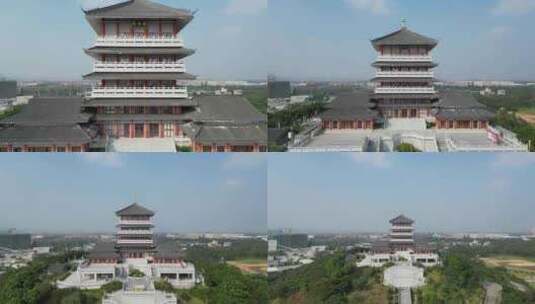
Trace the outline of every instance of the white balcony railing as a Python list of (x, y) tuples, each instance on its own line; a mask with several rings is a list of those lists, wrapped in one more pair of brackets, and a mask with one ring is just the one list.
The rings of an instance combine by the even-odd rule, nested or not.
[(410, 238), (402, 239), (390, 238), (390, 242), (399, 242), (403, 243), (408, 242), (414, 242), (414, 240)]
[(390, 236), (406, 237), (411, 238), (413, 237), (413, 233), (407, 233), (397, 232), (393, 232), (389, 234), (391, 235)]
[(94, 71), (97, 72), (170, 72), (185, 73), (186, 71), (185, 65), (183, 61), (169, 62), (151, 62), (147, 63), (143, 62), (104, 62), (98, 61), (94, 63)]
[(107, 87), (94, 87), (89, 93), (88, 91), (87, 97), (96, 98), (187, 98), (188, 96), (187, 87), (111, 87), (105, 86)]
[(393, 225), (392, 227), (391, 225), (391, 230), (413, 230), (415, 229), (411, 226), (407, 226)]
[(397, 94), (395, 93), (402, 94), (412, 93), (415, 94), (435, 94), (436, 92), (434, 88), (432, 87), (378, 87), (376, 88), (375, 89), (375, 93), (378, 94), (390, 94), (388, 93)]
[(383, 61), (404, 62), (432, 62), (432, 59), (433, 60), (431, 55), (379, 55), (377, 61)]
[(151, 235), (153, 234), (152, 230), (120, 230), (116, 233), (119, 235)]
[(152, 225), (152, 222), (148, 220), (120, 220), (119, 223), (121, 225)]
[(183, 41), (180, 36), (175, 36), (171, 34), (164, 35), (154, 34), (150, 34), (146, 36), (143, 34), (123, 34), (118, 36), (100, 36), (96, 38), (95, 46), (107, 47), (129, 47), (133, 46), (144, 47), (183, 47), (184, 45)]
[(120, 239), (116, 241), (118, 242), (116, 243), (121, 244), (153, 244), (153, 240), (140, 240), (124, 239)]
[(390, 77), (394, 78), (403, 77), (427, 78), (433, 78), (434, 76), (434, 72), (430, 71), (424, 72), (394, 72), (380, 71), (376, 73), (377, 78), (378, 77)]

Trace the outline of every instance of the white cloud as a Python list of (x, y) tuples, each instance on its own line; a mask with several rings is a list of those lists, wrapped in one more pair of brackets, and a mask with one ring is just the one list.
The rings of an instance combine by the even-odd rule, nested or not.
[(513, 15), (526, 14), (532, 11), (535, 11), (535, 0), (499, 0), (496, 6), (493, 8), (492, 12), (497, 15)]
[(377, 15), (386, 15), (390, 13), (390, 10), (387, 4), (387, 0), (344, 0), (346, 3), (355, 9), (365, 11), (367, 11)]
[(495, 167), (506, 167), (510, 168), (515, 167), (525, 167), (535, 165), (535, 154), (529, 153), (505, 153), (501, 154), (498, 154), (495, 158), (492, 164)]
[(125, 163), (123, 158), (121, 154), (115, 153), (81, 153), (81, 158), (86, 162), (94, 164), (114, 168), (118, 168), (123, 167)]
[(246, 170), (255, 169), (265, 165), (266, 161), (265, 154), (263, 153), (252, 154), (240, 153), (234, 153), (229, 155), (223, 164), (223, 169), (234, 170), (238, 169), (242, 170), (244, 169)]
[(234, 37), (240, 35), (242, 32), (242, 28), (238, 26), (234, 26), (230, 25), (229, 26), (225, 26), (220, 28), (219, 30), (219, 34), (224, 37)]
[(378, 168), (388, 168), (392, 165), (385, 153), (352, 153), (347, 155), (355, 162), (360, 165), (366, 165)]
[(230, 0), (229, 4), (225, 7), (225, 13), (231, 15), (256, 15), (267, 9), (268, 4), (268, 0)]

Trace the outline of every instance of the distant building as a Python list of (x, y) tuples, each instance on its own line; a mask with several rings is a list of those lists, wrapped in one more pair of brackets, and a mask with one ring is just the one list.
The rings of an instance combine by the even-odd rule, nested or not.
[(277, 250), (277, 240), (268, 240), (268, 252), (276, 252)]
[(15, 81), (0, 81), (0, 112), (7, 110), (11, 108), (15, 102), (17, 97), (17, 82)]
[(291, 85), (289, 81), (279, 81), (271, 80), (269, 81), (268, 82), (268, 98), (271, 99), (290, 99), (292, 92)]
[(9, 233), (0, 233), (0, 247), (4, 248), (15, 249), (13, 250), (27, 249), (31, 249), (32, 247), (31, 235), (29, 234)]
[(403, 215), (390, 220), (391, 227), (388, 240), (376, 242), (371, 248), (370, 253), (366, 254), (364, 259), (356, 264), (359, 267), (381, 267), (388, 263), (413, 264), (420, 264), (426, 267), (434, 266), (439, 264), (439, 259), (438, 255), (432, 247), (415, 244), (414, 235), (413, 220)]
[(309, 242), (308, 235), (306, 234), (292, 234), (288, 233), (290, 234), (280, 234), (272, 236), (272, 239), (277, 241), (277, 246), (280, 247), (301, 248), (304, 248), (309, 246)]
[[(125, 290), (131, 289), (133, 285), (140, 284), (144, 287), (140, 289), (146, 291), (155, 290), (148, 287), (156, 280), (166, 280), (177, 288), (193, 288), (197, 282), (195, 266), (185, 261), (183, 256), (175, 242), (160, 244), (155, 244), (153, 237), (153, 224), (152, 219), (154, 212), (138, 204), (133, 204), (116, 212), (118, 219), (116, 242), (99, 244), (89, 253), (88, 259), (81, 264), (76, 271), (63, 281), (58, 282), (59, 288), (70, 288), (93, 289), (99, 288), (106, 283), (115, 280), (125, 283)], [(134, 270), (144, 274), (143, 278), (134, 278), (130, 275)]]

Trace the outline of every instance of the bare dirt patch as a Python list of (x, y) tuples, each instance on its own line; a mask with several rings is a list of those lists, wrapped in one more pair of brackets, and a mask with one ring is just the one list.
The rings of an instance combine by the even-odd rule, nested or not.
[(533, 112), (519, 112), (518, 111), (517, 116), (526, 122), (534, 126), (535, 126), (535, 113)]
[(254, 274), (266, 274), (267, 272), (267, 262), (263, 261), (228, 261), (227, 263), (241, 270), (242, 272)]

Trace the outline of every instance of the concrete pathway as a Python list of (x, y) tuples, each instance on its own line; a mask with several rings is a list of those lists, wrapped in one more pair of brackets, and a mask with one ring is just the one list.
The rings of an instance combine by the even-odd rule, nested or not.
[(485, 282), (484, 287), (486, 291), (485, 304), (501, 304), (502, 300), (502, 292), (503, 288), (501, 285), (494, 283), (486, 283)]

